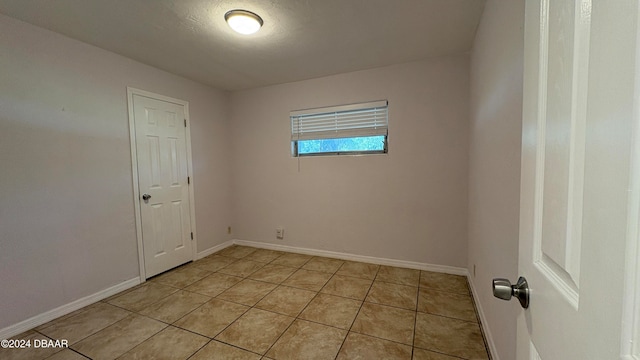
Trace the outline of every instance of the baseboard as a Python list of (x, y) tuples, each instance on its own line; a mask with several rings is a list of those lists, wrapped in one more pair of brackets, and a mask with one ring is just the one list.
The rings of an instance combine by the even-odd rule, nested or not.
[(92, 304), (135, 286), (141, 283), (140, 277), (136, 277), (90, 295), (79, 299), (59, 307), (40, 314), (18, 323), (7, 327), (0, 330), (0, 339), (7, 339), (55, 319)]
[(478, 315), (480, 319), (480, 325), (482, 329), (490, 354), (490, 360), (499, 360), (498, 353), (491, 333), (487, 325), (486, 317), (483, 310), (482, 305), (479, 300), (479, 295), (474, 284), (470, 276), (468, 274), (468, 282), (470, 286), (476, 307)]
[(230, 240), (218, 245), (212, 247), (205, 250), (201, 252), (197, 252), (194, 260), (198, 260), (210, 255), (234, 244), (234, 240)]
[(234, 244), (266, 249), (305, 254), (309, 255), (330, 257), (344, 260), (364, 262), (382, 265), (402, 267), (421, 270), (467, 276), (468, 272), (466, 268), (447, 266), (400, 260), (374, 257), (358, 255), (346, 253), (297, 247), (268, 243), (250, 241), (234, 239), (233, 242)]

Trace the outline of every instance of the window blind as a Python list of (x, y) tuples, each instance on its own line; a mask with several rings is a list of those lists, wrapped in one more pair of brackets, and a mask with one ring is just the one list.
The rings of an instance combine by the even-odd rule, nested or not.
[(338, 138), (364, 136), (387, 135), (388, 131), (388, 101), (379, 101), (338, 106), (294, 111), (290, 112), (291, 126), (291, 141), (302, 140)]

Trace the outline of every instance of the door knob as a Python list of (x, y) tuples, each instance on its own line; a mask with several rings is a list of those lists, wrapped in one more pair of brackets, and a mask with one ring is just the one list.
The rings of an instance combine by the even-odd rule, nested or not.
[(529, 289), (527, 281), (524, 277), (519, 277), (518, 282), (513, 286), (508, 279), (499, 278), (493, 279), (493, 292), (494, 296), (500, 299), (506, 300), (510, 300), (514, 296), (518, 299), (522, 307), (526, 309), (529, 305)]
[(143, 200), (146, 201), (150, 199), (151, 197), (151, 195), (147, 194), (143, 194), (142, 197)]

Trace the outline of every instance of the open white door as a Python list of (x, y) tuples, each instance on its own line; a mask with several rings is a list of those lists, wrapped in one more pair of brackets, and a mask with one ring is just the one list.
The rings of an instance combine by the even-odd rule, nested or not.
[(634, 180), (630, 178), (639, 160), (631, 155), (637, 139), (632, 135), (637, 125), (636, 65), (638, 2), (633, 0), (532, 0), (526, 2), (524, 89), (519, 270), (528, 281), (530, 292), (530, 306), (518, 317), (518, 359), (568, 360), (573, 359), (613, 360), (622, 358), (635, 359), (624, 347), (629, 331), (623, 330), (624, 316), (634, 316), (624, 309), (630, 300), (623, 295), (632, 293), (637, 281), (624, 281), (634, 277), (626, 263), (625, 251), (638, 237), (629, 236), (628, 228), (636, 227), (639, 219), (628, 216)]
[(140, 271), (148, 278), (192, 260), (194, 256), (192, 242), (193, 238), (188, 171), (189, 160), (186, 108), (185, 102), (129, 88), (130, 108), (132, 115), (135, 149), (134, 165), (137, 171), (137, 196), (138, 224), (141, 228), (142, 244), (139, 248), (144, 255), (140, 257), (145, 266)]

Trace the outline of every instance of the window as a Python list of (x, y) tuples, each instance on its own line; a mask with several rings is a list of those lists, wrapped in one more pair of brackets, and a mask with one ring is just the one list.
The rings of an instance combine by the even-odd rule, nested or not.
[(290, 112), (292, 153), (294, 157), (321, 155), (379, 154), (387, 152), (388, 121), (387, 100), (373, 102), (296, 111)]

